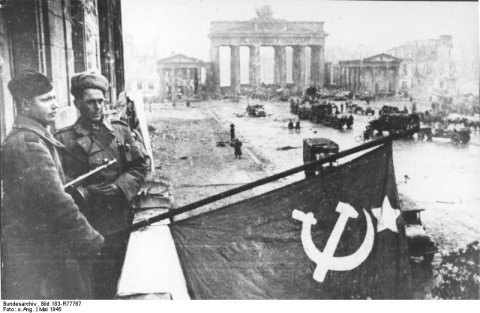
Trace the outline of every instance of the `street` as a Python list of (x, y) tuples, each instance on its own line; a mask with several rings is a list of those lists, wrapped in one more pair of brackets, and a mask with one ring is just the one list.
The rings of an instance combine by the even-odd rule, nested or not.
[[(376, 117), (356, 115), (353, 129), (340, 131), (302, 119), (300, 133), (289, 133), (287, 126), (289, 119), (296, 121), (297, 116), (290, 113), (289, 102), (272, 102), (248, 101), (265, 105), (267, 117), (259, 118), (243, 116), (247, 104), (245, 99), (239, 103), (220, 101), (194, 103), (190, 108), (181, 103), (174, 107), (170, 104), (152, 104), (147, 113), (148, 125), (155, 127), (152, 143), (157, 166), (162, 166), (157, 172), (158, 177), (172, 182), (176, 206), (179, 207), (221, 192), (303, 164), (303, 138), (320, 137), (328, 138), (338, 143), (341, 151), (359, 145), (354, 138), (362, 132), (368, 121)], [(480, 152), (480, 134), (472, 131), (472, 140), (466, 145), (454, 146), (449, 139), (435, 138), (431, 142), (414, 140), (399, 140), (392, 144), (396, 179), (399, 192), (411, 198), (419, 208), (425, 209), (421, 217), (427, 233), (435, 242), (440, 251), (449, 251), (463, 247), (480, 237), (479, 229), (480, 214), (477, 209), (480, 199), (476, 189), (480, 184), (480, 166), (478, 159)], [(305, 178), (302, 172), (278, 181), (200, 208), (195, 212), (182, 214), (179, 218), (220, 207)], [(415, 298), (420, 299), (428, 298), (429, 288), (433, 285), (434, 279), (432, 268), (414, 260), (412, 264)], [(236, 137), (242, 141), (243, 157), (239, 160), (234, 158), (233, 148), (227, 143), (225, 147), (219, 147), (215, 144), (219, 141), (229, 142), (230, 138), (229, 126), (232, 122), (235, 126)], [(377, 111), (385, 103), (375, 102), (371, 106)], [(439, 252), (434, 259), (433, 264), (438, 264), (442, 258)], [(339, 160), (343, 164), (356, 155)], [(290, 146), (289, 150), (276, 149)]]

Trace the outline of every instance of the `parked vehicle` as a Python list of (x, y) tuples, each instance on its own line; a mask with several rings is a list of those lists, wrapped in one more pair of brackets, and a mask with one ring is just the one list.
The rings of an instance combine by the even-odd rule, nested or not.
[(420, 128), (420, 117), (416, 114), (409, 114), (397, 113), (385, 114), (385, 113), (377, 119), (370, 121), (369, 123), (372, 129), (372, 130), (376, 131), (378, 136), (383, 136), (383, 131), (388, 131), (389, 134), (401, 132), (405, 132), (410, 129), (415, 128)]
[(421, 219), (421, 213), (424, 209), (418, 207), (414, 201), (405, 195), (400, 195), (400, 206), (402, 217), (405, 223), (405, 229), (410, 257), (423, 257), (424, 262), (431, 263), (436, 252), (438, 252), (436, 245), (426, 232), (426, 228)]
[(390, 106), (388, 106), (384, 105), (379, 111), (379, 115), (394, 113), (401, 113), (398, 107)]
[(266, 117), (266, 113), (263, 105), (255, 104), (257, 105), (247, 105), (247, 106), (246, 110), (248, 115), (254, 117)]
[(470, 140), (470, 128), (462, 128), (459, 130), (453, 129), (449, 129), (437, 128), (433, 130), (433, 132), (431, 128), (425, 128), (424, 130), (420, 130), (418, 134), (418, 139), (423, 140), (426, 136), (428, 140), (432, 140), (433, 137), (446, 138), (450, 138), (453, 144), (457, 145), (461, 143), (466, 145)]
[(373, 108), (367, 107), (365, 110), (364, 114), (367, 116), (371, 114), (373, 117), (375, 114), (375, 110)]
[[(308, 138), (303, 140), (303, 159), (304, 163), (308, 163), (319, 159), (328, 157), (332, 154), (338, 153), (339, 149), (339, 145), (333, 141), (329, 139), (325, 138)], [(305, 170), (306, 179), (307, 178), (313, 177), (323, 172), (333, 165), (332, 161), (329, 166), (325, 165), (321, 165), (315, 169), (310, 168)]]

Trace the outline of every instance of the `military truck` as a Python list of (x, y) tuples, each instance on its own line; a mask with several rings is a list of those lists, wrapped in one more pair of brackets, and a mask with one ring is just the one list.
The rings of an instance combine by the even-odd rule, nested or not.
[[(330, 156), (332, 154), (338, 153), (339, 149), (339, 145), (333, 141), (329, 139), (325, 138), (307, 138), (303, 140), (303, 160), (305, 164), (314, 161)], [(332, 161), (329, 166), (325, 165), (321, 165), (317, 168), (311, 168), (305, 170), (305, 174), (306, 178), (310, 178), (323, 172), (329, 168), (334, 166)]]

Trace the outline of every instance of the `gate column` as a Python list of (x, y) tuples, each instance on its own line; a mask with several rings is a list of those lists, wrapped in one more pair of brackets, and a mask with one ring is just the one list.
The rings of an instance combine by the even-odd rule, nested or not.
[(251, 88), (252, 86), (255, 91), (260, 85), (260, 45), (255, 45), (253, 46), (249, 46), (250, 50), (249, 71), (249, 77)]

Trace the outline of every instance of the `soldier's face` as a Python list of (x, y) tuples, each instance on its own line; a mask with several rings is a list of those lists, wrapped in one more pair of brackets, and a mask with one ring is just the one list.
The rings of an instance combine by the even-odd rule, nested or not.
[(24, 105), (25, 114), (31, 118), (46, 126), (54, 122), (56, 117), (58, 106), (54, 90), (39, 96), (33, 98)]
[(102, 119), (104, 111), (104, 95), (102, 91), (98, 89), (85, 89), (83, 92), (83, 99), (78, 102), (80, 103), (79, 108), (80, 112), (83, 117), (93, 122), (99, 121)]

